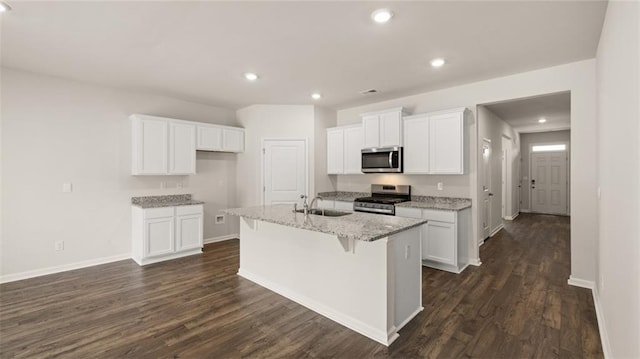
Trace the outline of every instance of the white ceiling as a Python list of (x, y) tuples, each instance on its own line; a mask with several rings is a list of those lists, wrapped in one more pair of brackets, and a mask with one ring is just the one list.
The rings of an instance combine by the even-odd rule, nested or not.
[[(561, 92), (563, 93), (552, 94), (508, 101), (484, 106), (490, 110), (512, 126), (515, 130), (522, 133), (529, 132), (538, 132), (558, 130), (565, 130), (570, 128), (570, 92)], [(542, 124), (537, 121), (541, 118), (548, 120)]]
[[(252, 104), (316, 104), (336, 108), (342, 108), (594, 57), (606, 9), (606, 1), (565, 1), (379, 2), (122, 2), (20, 2), (8, 0), (14, 10), (1, 16), (1, 60), (3, 66), (139, 91), (146, 91), (209, 104), (237, 108)], [(387, 25), (374, 24), (369, 14), (379, 7), (389, 7), (396, 15)], [(430, 68), (429, 60), (443, 56), (449, 63), (440, 69)], [(250, 84), (242, 76), (247, 71), (257, 72), (262, 79)], [(324, 98), (315, 102), (308, 96), (315, 91), (321, 92)], [(358, 91), (376, 88), (379, 94), (363, 96)]]

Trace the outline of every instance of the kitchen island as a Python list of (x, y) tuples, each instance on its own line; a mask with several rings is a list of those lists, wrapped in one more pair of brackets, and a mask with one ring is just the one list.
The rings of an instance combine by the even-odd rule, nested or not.
[(354, 212), (337, 218), (311, 214), (295, 213), (292, 205), (270, 205), (224, 210), (227, 214), (240, 216), (240, 262), (239, 275), (298, 303), (353, 330), (385, 345), (390, 345), (398, 336), (398, 331), (422, 310), (421, 287), (420, 226), (427, 220), (396, 217)]

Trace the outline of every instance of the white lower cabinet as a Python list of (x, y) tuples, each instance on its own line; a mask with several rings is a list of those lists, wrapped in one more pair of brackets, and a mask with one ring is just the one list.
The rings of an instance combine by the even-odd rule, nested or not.
[(427, 219), (429, 221), (421, 227), (421, 240), (422, 264), (426, 266), (455, 273), (460, 273), (469, 264), (468, 255), (468, 251), (470, 236), (470, 209), (464, 209), (460, 211), (450, 211), (440, 210), (399, 207), (396, 210), (396, 216), (402, 217)]
[(200, 253), (203, 246), (203, 205), (198, 205), (188, 206), (153, 208), (144, 209), (136, 206), (132, 206), (132, 257), (139, 265), (143, 265), (180, 257)]
[(353, 212), (353, 202), (346, 201), (324, 200), (318, 200), (317, 204), (317, 208), (330, 209), (334, 209), (344, 211), (348, 211)]

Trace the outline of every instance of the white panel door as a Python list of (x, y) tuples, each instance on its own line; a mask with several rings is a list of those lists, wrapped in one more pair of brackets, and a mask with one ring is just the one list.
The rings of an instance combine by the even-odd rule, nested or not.
[(138, 167), (136, 173), (141, 174), (166, 174), (168, 169), (168, 121), (156, 119), (145, 118), (140, 120), (139, 125), (139, 132), (137, 140), (138, 152)]
[(425, 174), (429, 173), (429, 148), (428, 141), (429, 139), (428, 116), (417, 118), (405, 119), (403, 124), (404, 140), (404, 174)]
[(530, 161), (531, 165), (531, 211), (539, 213), (567, 215), (567, 152), (562, 151), (556, 152), (532, 152)]
[(361, 161), (362, 158), (361, 153), (363, 146), (364, 135), (363, 134), (363, 129), (361, 126), (346, 128), (344, 130), (344, 174), (362, 174)]
[(327, 130), (327, 174), (344, 174), (344, 130), (337, 128), (339, 129), (333, 129)]
[(191, 215), (182, 215), (176, 217), (176, 251), (180, 251), (199, 248), (203, 246), (203, 214), (193, 214)]
[(363, 123), (364, 139), (363, 148), (367, 148), (380, 147), (380, 123), (378, 115), (372, 115), (370, 116), (363, 116)]
[(483, 138), (481, 153), (482, 158), (480, 171), (481, 171), (481, 216), (480, 214), (481, 222), (481, 240), (488, 238), (490, 234), (491, 212), (491, 200), (493, 195), (491, 191), (491, 155), (492, 157), (491, 141)]
[(282, 203), (300, 203), (300, 195), (307, 195), (307, 177), (306, 144), (304, 140), (264, 140), (263, 187), (264, 195), (263, 203), (268, 205)]
[(431, 174), (461, 174), (464, 172), (463, 159), (463, 114), (460, 112), (452, 113), (429, 116), (429, 165)]
[(222, 151), (222, 128), (218, 126), (205, 126), (197, 125), (197, 150)]
[(195, 174), (196, 152), (196, 126), (192, 124), (172, 122), (170, 123), (169, 152), (169, 174)]
[(402, 146), (402, 125), (401, 112), (390, 112), (379, 115), (380, 141), (380, 147)]
[(232, 152), (244, 152), (244, 130), (240, 128), (223, 128), (222, 133), (222, 143), (223, 151)]
[(174, 252), (174, 216), (169, 217), (148, 219), (144, 220), (144, 257), (149, 257), (169, 254)]

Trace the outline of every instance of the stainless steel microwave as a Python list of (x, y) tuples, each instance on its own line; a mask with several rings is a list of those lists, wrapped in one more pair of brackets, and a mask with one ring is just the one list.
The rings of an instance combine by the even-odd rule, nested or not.
[(362, 167), (361, 171), (364, 173), (403, 173), (403, 162), (402, 147), (398, 146), (394, 147), (372, 148), (362, 149), (362, 162), (361, 160)]

